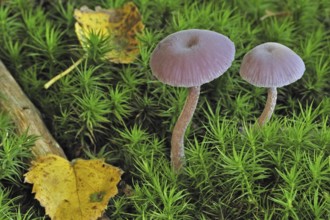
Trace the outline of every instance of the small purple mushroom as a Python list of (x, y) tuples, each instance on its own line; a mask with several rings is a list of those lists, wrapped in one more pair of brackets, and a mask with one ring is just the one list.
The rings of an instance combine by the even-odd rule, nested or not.
[(200, 86), (213, 80), (220, 76), (230, 67), (235, 55), (235, 47), (233, 42), (227, 37), (219, 33), (207, 30), (191, 29), (177, 32), (170, 35), (161, 40), (151, 55), (150, 64), (152, 72), (161, 82), (173, 86), (189, 88), (189, 93), (182, 111), (174, 128), (171, 141), (171, 162), (175, 171), (179, 171), (183, 165), (184, 159), (184, 134), (196, 108), (200, 92)]
[(268, 42), (257, 46), (247, 53), (243, 58), (240, 70), (240, 74), (242, 78), (251, 84), (258, 87), (264, 87), (268, 88), (268, 95), (266, 105), (261, 115), (258, 119), (258, 123), (261, 127), (269, 120), (275, 108), (277, 96), (277, 87), (282, 87), (290, 84), (296, 81), (302, 77), (305, 70), (305, 65), (302, 59), (293, 51), (289, 48), (281, 44), (272, 42)]

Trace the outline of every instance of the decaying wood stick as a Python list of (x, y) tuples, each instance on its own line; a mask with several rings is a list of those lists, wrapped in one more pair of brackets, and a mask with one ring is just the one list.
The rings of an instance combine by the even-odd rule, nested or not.
[(9, 114), (16, 125), (19, 134), (27, 132), (28, 135), (33, 135), (38, 137), (32, 149), (32, 153), (37, 157), (45, 155), (52, 153), (66, 158), (65, 154), (60, 146), (50, 133), (43, 121), (41, 117), (40, 113), (37, 109), (24, 93), (20, 87), (9, 72), (4, 65), (0, 59), (0, 110), (9, 113)]

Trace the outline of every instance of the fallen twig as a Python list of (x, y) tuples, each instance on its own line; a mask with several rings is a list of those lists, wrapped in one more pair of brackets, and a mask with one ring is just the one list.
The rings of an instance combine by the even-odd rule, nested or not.
[(291, 15), (291, 12), (288, 11), (274, 12), (270, 10), (265, 10), (265, 15), (260, 18), (261, 22), (262, 21), (269, 17), (283, 17)]
[(38, 110), (28, 98), (24, 93), (20, 87), (1, 61), (0, 62), (0, 110), (4, 111), (10, 114), (12, 119), (16, 125), (18, 133), (21, 134), (27, 132), (28, 135), (33, 135), (38, 137), (32, 149), (32, 153), (37, 157), (48, 154), (52, 153), (66, 158), (65, 154), (60, 146), (50, 133), (44, 123)]

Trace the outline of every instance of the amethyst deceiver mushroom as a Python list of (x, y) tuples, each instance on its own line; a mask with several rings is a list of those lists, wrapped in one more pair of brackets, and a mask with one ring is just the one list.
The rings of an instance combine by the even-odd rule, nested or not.
[(240, 74), (242, 78), (251, 84), (258, 87), (264, 87), (268, 88), (268, 95), (265, 107), (261, 115), (258, 119), (258, 123), (261, 127), (269, 120), (275, 108), (277, 96), (277, 87), (282, 87), (290, 84), (296, 81), (302, 77), (305, 70), (305, 65), (302, 59), (293, 51), (289, 48), (281, 44), (273, 42), (268, 42), (257, 46), (247, 53), (243, 58), (240, 70)]
[(235, 55), (235, 47), (233, 42), (227, 37), (214, 31), (195, 29), (189, 29), (176, 32), (168, 36), (161, 41), (159, 43), (152, 53), (150, 61), (150, 66), (153, 74), (157, 79), (166, 84), (173, 86), (189, 88), (188, 96), (182, 111), (173, 130), (171, 141), (171, 162), (175, 171), (179, 171), (183, 164), (184, 160), (184, 134), (196, 108), (200, 92), (200, 86), (213, 80), (220, 76), (230, 67)]

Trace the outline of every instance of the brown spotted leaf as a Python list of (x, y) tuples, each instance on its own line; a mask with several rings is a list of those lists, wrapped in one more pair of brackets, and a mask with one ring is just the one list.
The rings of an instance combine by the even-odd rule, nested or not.
[[(141, 20), (141, 16), (137, 7), (133, 2), (127, 2), (122, 8), (114, 9), (104, 9), (98, 6), (93, 11), (86, 6), (82, 6), (79, 10), (75, 8), (74, 17), (76, 18), (75, 29), (78, 39), (85, 50), (88, 50), (90, 36), (97, 34), (102, 39), (107, 39), (109, 44), (109, 48), (105, 55), (102, 58), (111, 62), (128, 64), (133, 62), (140, 53), (139, 49), (137, 35), (143, 31), (144, 25)], [(69, 73), (81, 63), (86, 57), (85, 55), (66, 70), (55, 76), (44, 85), (44, 88), (47, 89), (58, 80), (60, 79)]]
[(96, 33), (103, 37), (109, 38), (111, 50), (103, 57), (114, 63), (130, 63), (134, 61), (139, 54), (137, 34), (142, 32), (144, 25), (141, 20), (141, 16), (137, 7), (133, 2), (127, 2), (122, 8), (112, 9), (104, 9), (98, 6), (93, 10), (89, 9), (86, 5), (74, 11), (74, 15), (77, 21), (75, 24), (75, 30), (78, 38), (83, 48), (88, 49), (88, 39), (91, 33)]

